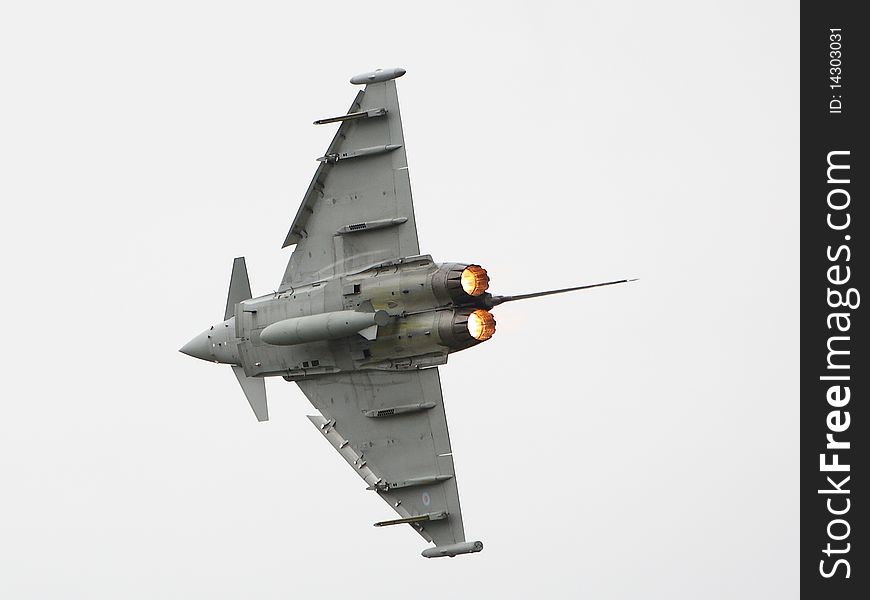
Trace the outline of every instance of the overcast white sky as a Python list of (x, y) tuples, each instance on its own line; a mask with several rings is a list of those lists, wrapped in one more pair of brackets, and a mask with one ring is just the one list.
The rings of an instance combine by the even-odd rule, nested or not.
[[(4, 598), (381, 598), (394, 592), (410, 598), (795, 598), (798, 593), (798, 2), (417, 3), (153, 2), (4, 3), (0, 9), (0, 179), (4, 325), (0, 411), (0, 595)], [(485, 345), (454, 356), (441, 370), (467, 535), (486, 545), (482, 554), (435, 561), (419, 557), (426, 543), (408, 528), (372, 528), (393, 512), (364, 486), (303, 416), (314, 411), (294, 384), (269, 380), (271, 422), (258, 425), (229, 368), (190, 359), (176, 349), (222, 315), (232, 258), (245, 254), (255, 294), (275, 289), (290, 253), (280, 246), (334, 126), (314, 127), (311, 121), (345, 111), (357, 90), (346, 81), (356, 73), (389, 65), (409, 70), (398, 83), (421, 247), (439, 261), (476, 261), (489, 269), (494, 293), (518, 293), (637, 275), (639, 283), (498, 307), (498, 334)]]

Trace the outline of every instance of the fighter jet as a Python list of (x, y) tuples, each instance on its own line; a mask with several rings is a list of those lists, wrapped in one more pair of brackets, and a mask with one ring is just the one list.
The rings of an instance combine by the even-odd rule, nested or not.
[(211, 326), (179, 350), (201, 360), (230, 365), (258, 421), (269, 420), (264, 377), (277, 376), (296, 383), (319, 413), (308, 417), (326, 440), (365, 482), (368, 490), (381, 496), (399, 516), (375, 523), (376, 527), (407, 524), (434, 546), (422, 551), (425, 558), (480, 552), (481, 541), (466, 541), (438, 368), (447, 363), (449, 355), (491, 340), (497, 328), (491, 309), (506, 302), (631, 281), (621, 280), (521, 295), (491, 295), (488, 271), (475, 263), (435, 263), (430, 255), (420, 254), (395, 80), (405, 74), (405, 69), (391, 68), (358, 75), (349, 81), (362, 86), (346, 114), (314, 121), (318, 125), (339, 123), (338, 131), (323, 155), (282, 246), (295, 246), (277, 292), (253, 298), (244, 258), (234, 259), (223, 321)]

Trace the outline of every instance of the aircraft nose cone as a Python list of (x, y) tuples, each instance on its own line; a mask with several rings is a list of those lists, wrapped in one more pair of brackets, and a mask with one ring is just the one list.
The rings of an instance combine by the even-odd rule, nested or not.
[(179, 350), (181, 352), (192, 357), (212, 362), (214, 358), (211, 353), (211, 341), (208, 336), (208, 329), (192, 339)]

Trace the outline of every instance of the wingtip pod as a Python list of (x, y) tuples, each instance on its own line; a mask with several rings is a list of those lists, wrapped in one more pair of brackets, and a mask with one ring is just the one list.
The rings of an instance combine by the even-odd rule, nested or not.
[(378, 69), (374, 71), (363, 73), (355, 76), (350, 79), (350, 83), (356, 85), (363, 85), (373, 83), (388, 81), (402, 76), (406, 73), (405, 69), (398, 67), (383, 69)]
[(462, 554), (474, 553), (482, 551), (484, 544), (480, 541), (474, 541), (472, 542), (463, 542), (429, 548), (422, 551), (422, 556), (427, 558), (448, 557), (453, 557)]

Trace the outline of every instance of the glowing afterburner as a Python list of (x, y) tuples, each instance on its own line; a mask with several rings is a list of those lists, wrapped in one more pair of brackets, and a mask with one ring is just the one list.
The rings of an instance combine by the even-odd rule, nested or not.
[(467, 323), (468, 333), (475, 339), (479, 341), (485, 341), (491, 338), (495, 332), (495, 327), (496, 323), (492, 314), (485, 310), (481, 309), (477, 309), (469, 315)]
[(461, 275), (461, 284), (463, 289), (468, 295), (476, 297), (484, 293), (489, 288), (489, 278), (486, 270), (478, 265), (470, 265), (464, 269)]

